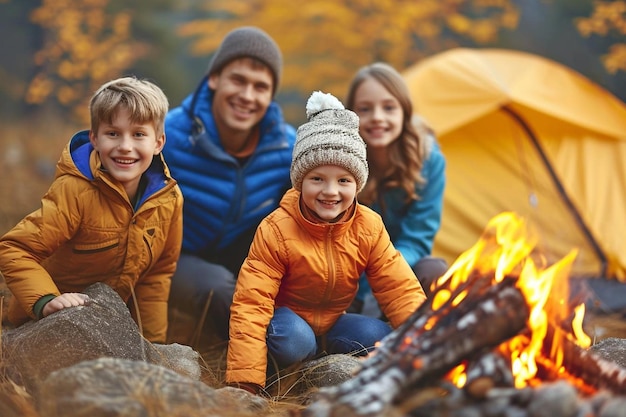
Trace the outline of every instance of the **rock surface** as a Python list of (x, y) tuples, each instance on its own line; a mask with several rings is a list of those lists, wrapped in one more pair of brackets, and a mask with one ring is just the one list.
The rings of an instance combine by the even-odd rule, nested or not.
[(88, 287), (85, 292), (92, 299), (88, 305), (64, 309), (38, 321), (31, 321), (19, 327), (5, 331), (2, 336), (2, 362), (6, 367), (11, 379), (23, 384), (31, 394), (36, 391), (38, 383), (42, 381), (53, 371), (69, 367), (78, 363), (103, 357), (108, 357), (154, 363), (174, 369), (191, 378), (199, 379), (200, 371), (198, 361), (199, 355), (190, 348), (179, 345), (172, 347), (157, 347), (143, 338), (126, 305), (114, 290), (101, 282)]
[[(210, 387), (202, 382), (190, 379), (163, 367), (140, 361), (115, 358), (99, 358), (52, 372), (39, 387), (38, 408), (41, 417), (86, 417), (109, 416), (139, 417), (144, 416), (180, 416), (241, 415), (267, 413), (269, 401), (240, 390), (218, 390)], [(245, 396), (247, 401), (234, 400), (232, 391)]]

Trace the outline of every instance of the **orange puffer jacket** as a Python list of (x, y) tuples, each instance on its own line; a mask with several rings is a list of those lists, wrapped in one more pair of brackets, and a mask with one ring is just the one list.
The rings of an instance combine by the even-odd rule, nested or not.
[(312, 223), (304, 218), (299, 207), (300, 192), (292, 189), (286, 193), (277, 209), (263, 220), (258, 228), (248, 256), (240, 271), (231, 308), (230, 329), (226, 377), (227, 382), (250, 382), (263, 386), (266, 378), (267, 350), (265, 339), (266, 331), (276, 307), (286, 306), (303, 318), (318, 336), (326, 333), (351, 304), (356, 293), (359, 277), (366, 271), (373, 292), (383, 312), (395, 328), (408, 318), (425, 300), (425, 294), (413, 271), (393, 245), (379, 215), (363, 205), (357, 203), (349, 220), (338, 223)]
[[(144, 337), (153, 342), (165, 342), (167, 327), (167, 304), (172, 276), (175, 270), (182, 240), (182, 211), (183, 197), (160, 155), (154, 158), (151, 168), (150, 178), (142, 204), (134, 211), (123, 187), (102, 170), (99, 156), (88, 143), (86, 136), (77, 134), (73, 139), (75, 147), (71, 144), (66, 147), (58, 164), (55, 180), (41, 202), (41, 207), (26, 217), (0, 239), (0, 271), (13, 295), (9, 309), (9, 320), (17, 325), (34, 318), (33, 306), (44, 295), (59, 295), (66, 292), (80, 292), (95, 282), (103, 282), (112, 287), (127, 303), (134, 294), (140, 312), (133, 311), (135, 318), (142, 325)], [(129, 302), (132, 311), (135, 303)]]

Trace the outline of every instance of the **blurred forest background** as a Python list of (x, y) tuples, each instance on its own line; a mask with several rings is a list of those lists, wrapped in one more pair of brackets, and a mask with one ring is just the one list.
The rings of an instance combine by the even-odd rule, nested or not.
[(3, 39), (0, 57), (0, 165), (3, 179), (0, 184), (0, 235), (11, 227), (23, 216), (37, 207), (40, 199), (50, 183), (62, 148), (74, 131), (88, 127), (87, 102), (94, 90), (107, 80), (125, 75), (134, 75), (154, 81), (164, 89), (173, 108), (195, 88), (206, 69), (210, 57), (228, 30), (241, 25), (257, 25), (274, 37), (282, 49), (285, 63), (283, 80), (276, 98), (283, 106), (286, 119), (296, 126), (304, 121), (304, 104), (311, 91), (321, 89), (343, 99), (349, 80), (359, 66), (379, 60), (389, 62), (401, 71), (423, 58), (457, 46), (510, 48), (538, 54), (571, 67), (605, 88), (622, 100), (626, 100), (626, 1), (551, 0), (313, 0), (302, 2), (286, 0), (0, 0), (0, 35)]

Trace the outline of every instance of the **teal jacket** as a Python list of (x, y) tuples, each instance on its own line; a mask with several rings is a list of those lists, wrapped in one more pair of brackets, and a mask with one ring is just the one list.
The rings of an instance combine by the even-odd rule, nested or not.
[[(423, 165), (421, 173), (426, 182), (424, 185), (418, 185), (415, 190), (420, 199), (405, 203), (406, 193), (399, 188), (390, 189), (381, 194), (383, 205), (377, 202), (371, 205), (372, 209), (380, 214), (391, 238), (392, 242), (412, 267), (422, 258), (431, 254), (435, 236), (440, 227), (446, 178), (445, 177), (445, 158), (433, 135), (427, 137), (432, 141), (429, 155)], [(362, 300), (370, 289), (367, 280), (362, 276), (357, 298)]]

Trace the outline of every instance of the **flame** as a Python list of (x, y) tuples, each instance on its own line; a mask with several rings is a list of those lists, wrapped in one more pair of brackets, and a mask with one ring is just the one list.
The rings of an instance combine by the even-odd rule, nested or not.
[(579, 345), (584, 348), (587, 348), (591, 346), (591, 339), (584, 331), (582, 326), (584, 318), (585, 310), (585, 304), (581, 304), (575, 308), (575, 313), (574, 318), (572, 321), (572, 328), (575, 338), (575, 340), (579, 341)]
[(458, 387), (463, 387), (467, 381), (467, 372), (466, 374), (467, 367), (465, 363), (461, 363), (461, 364), (452, 369), (447, 375), (448, 380), (450, 381)]
[[(509, 340), (498, 347), (498, 351), (510, 358), (511, 368), (517, 389), (535, 384), (533, 380), (537, 375), (539, 358), (545, 355), (545, 346), (550, 346), (550, 360), (556, 370), (561, 368), (563, 360), (563, 351), (557, 335), (548, 335), (549, 323), (563, 323), (571, 313), (568, 309), (569, 288), (567, 284), (572, 264), (577, 254), (575, 249), (555, 264), (547, 267), (544, 259), (534, 251), (538, 241), (537, 234), (523, 219), (511, 212), (504, 212), (493, 218), (489, 223), (480, 239), (474, 246), (462, 254), (439, 280), (433, 284), (433, 309), (438, 309), (450, 301), (460, 284), (468, 281), (470, 274), (477, 272), (482, 275), (493, 275), (493, 282), (498, 283), (508, 276), (517, 276), (516, 285), (524, 295), (530, 310), (527, 326), (528, 331)], [(582, 347), (588, 347), (591, 341), (582, 328), (582, 323), (584, 316), (584, 305), (577, 306), (571, 325), (571, 332), (566, 336)], [(466, 382), (465, 365), (459, 365), (447, 374), (447, 378), (461, 388)], [(468, 292), (465, 290), (456, 295), (450, 304), (455, 305), (461, 302)]]

